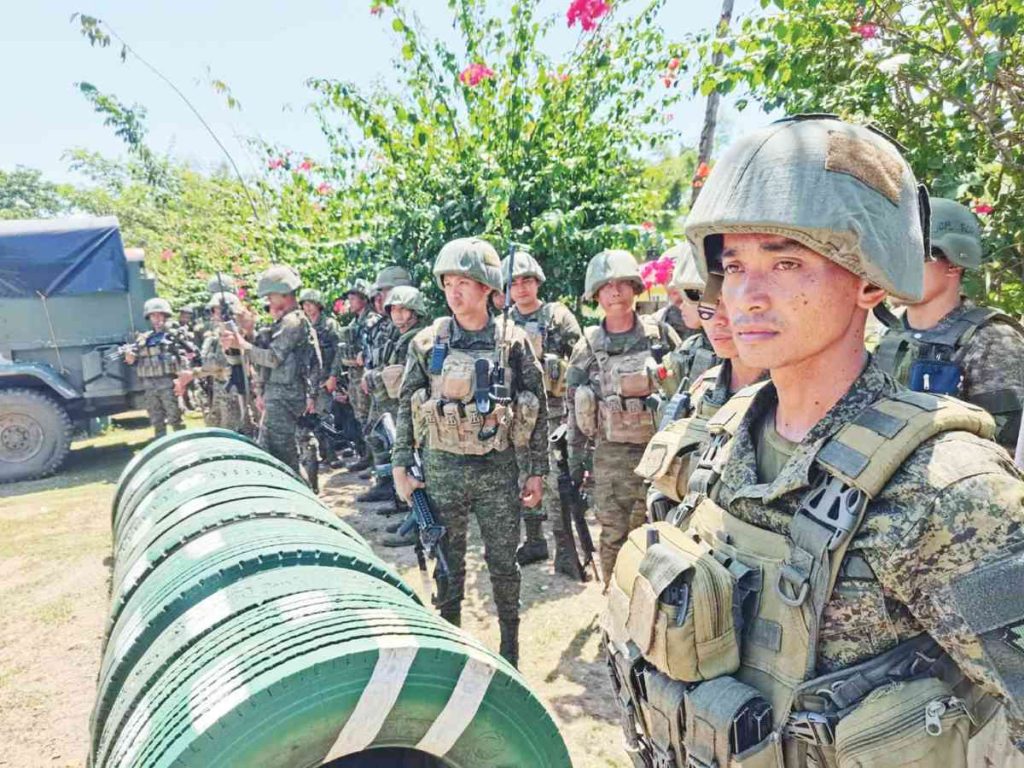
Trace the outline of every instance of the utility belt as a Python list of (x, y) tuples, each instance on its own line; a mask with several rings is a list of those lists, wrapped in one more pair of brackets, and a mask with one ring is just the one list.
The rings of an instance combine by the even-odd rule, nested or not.
[(656, 434), (659, 411), (665, 402), (662, 397), (649, 392), (641, 396), (613, 394), (598, 398), (594, 390), (585, 384), (576, 389), (574, 401), (575, 418), (578, 428), (588, 437), (609, 442), (636, 444), (646, 444)]

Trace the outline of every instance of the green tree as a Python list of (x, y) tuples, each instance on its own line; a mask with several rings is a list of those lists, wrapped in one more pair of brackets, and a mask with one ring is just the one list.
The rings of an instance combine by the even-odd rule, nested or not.
[[(821, 0), (793, 2), (761, 0), (764, 11), (745, 18), (728, 35), (715, 40), (707, 33), (696, 38), (688, 65), (697, 72), (696, 87), (705, 94), (715, 90), (725, 93), (744, 88), (767, 108), (791, 113), (828, 112), (857, 120), (874, 122), (904, 145), (912, 166), (934, 195), (956, 198), (978, 211), (986, 233), (988, 259), (983, 276), (971, 285), (973, 294), (1019, 314), (1024, 308), (1024, 153), (1024, 35), (1024, 0)], [(719, 67), (712, 61), (717, 52), (724, 56)]]
[(0, 171), (0, 219), (37, 218), (48, 218), (67, 212), (68, 205), (65, 195), (67, 189), (55, 183), (44, 180), (40, 171), (17, 165), (13, 171)]

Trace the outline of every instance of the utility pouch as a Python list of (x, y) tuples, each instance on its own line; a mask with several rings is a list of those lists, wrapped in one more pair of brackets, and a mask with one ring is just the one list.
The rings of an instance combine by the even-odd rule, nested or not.
[(564, 395), (566, 388), (566, 378), (568, 366), (564, 360), (552, 353), (548, 353), (543, 356), (543, 365), (545, 388), (547, 395), (554, 397), (560, 397)]
[(772, 732), (772, 706), (759, 691), (730, 676), (723, 676), (689, 689), (684, 698), (687, 760), (687, 766), (697, 768), (782, 768), (783, 764), (779, 742)]
[(908, 383), (909, 388), (915, 391), (949, 395), (959, 397), (962, 391), (963, 377), (963, 372), (959, 365), (951, 361), (922, 359), (914, 361), (910, 367)]
[(510, 433), (511, 442), (517, 448), (524, 448), (528, 446), (539, 416), (539, 400), (534, 393), (527, 391), (521, 391), (516, 394), (515, 405)]
[(649, 375), (645, 369), (644, 371), (624, 372), (620, 373), (616, 380), (616, 384), (615, 393), (624, 398), (646, 398), (653, 390)]
[(411, 396), (410, 400), (413, 435), (415, 443), (419, 446), (423, 446), (427, 440), (431, 419), (436, 417), (435, 413), (431, 415), (425, 407), (425, 404), (428, 400), (428, 394), (426, 389), (419, 389)]
[(448, 344), (444, 340), (437, 339), (432, 348), (429, 366), (429, 371), (430, 375), (441, 375), (448, 350)]
[(654, 756), (654, 765), (670, 768), (686, 768), (686, 750), (684, 745), (685, 723), (685, 711), (684, 702), (687, 691), (691, 686), (670, 678), (646, 663), (637, 671), (638, 685), (643, 694), (640, 706), (642, 717)]
[(700, 445), (708, 436), (705, 422), (701, 420), (688, 420), (674, 423), (656, 433), (648, 443), (641, 461), (635, 469), (635, 473), (645, 478), (661, 493), (677, 502), (682, 501), (687, 491), (687, 486), (691, 469), (695, 467), (696, 451)]
[(875, 690), (856, 708), (840, 720), (836, 728), (836, 757), (839, 768), (966, 768), (970, 721), (964, 702), (954, 696), (948, 684), (937, 678), (930, 677), (901, 683), (894, 683)]
[(655, 433), (655, 414), (646, 408), (644, 400), (634, 397), (622, 397), (618, 395), (609, 395), (600, 401), (599, 409), (604, 439), (610, 442), (637, 444), (646, 444)]
[(598, 409), (594, 391), (588, 385), (581, 385), (575, 390), (574, 403), (574, 412), (577, 428), (585, 435), (590, 438), (596, 437), (597, 429), (597, 421)]
[(405, 366), (401, 365), (389, 365), (380, 370), (380, 376), (386, 391), (388, 398), (395, 399), (399, 398), (404, 375)]
[(447, 366), (441, 376), (441, 394), (443, 399), (460, 403), (468, 401), (473, 391), (473, 369), (467, 366), (451, 366)]
[[(734, 582), (731, 572), (717, 560), (705, 545), (666, 523), (644, 526), (630, 534), (627, 544), (620, 553), (615, 575), (629, 599), (625, 631), (648, 661), (674, 679), (691, 683), (734, 673), (740, 666), (740, 648), (734, 608)], [(649, 535), (653, 543), (643, 548)]]

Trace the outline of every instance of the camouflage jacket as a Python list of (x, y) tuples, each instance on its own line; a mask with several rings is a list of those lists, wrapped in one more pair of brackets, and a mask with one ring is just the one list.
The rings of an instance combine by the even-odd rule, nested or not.
[[(925, 442), (908, 457), (869, 506), (865, 518), (846, 555), (838, 582), (824, 610), (817, 651), (817, 673), (822, 674), (841, 669), (878, 655), (924, 632), (942, 645), (966, 676), (1007, 704), (1014, 738), (1020, 746), (1024, 737), (1024, 601), (1019, 598), (1024, 577), (1024, 485), (1021, 474), (997, 444), (965, 432), (945, 432)], [(761, 388), (738, 427), (711, 498), (741, 520), (779, 534), (788, 533), (790, 521), (808, 489), (815, 456), (826, 440), (875, 402), (901, 388), (871, 362), (847, 392), (805, 437), (773, 482), (759, 485), (755, 452), (757, 424), (774, 413), (778, 399), (771, 381)]]
[(564, 360), (568, 360), (582, 333), (579, 322), (566, 306), (558, 302), (546, 302), (536, 311), (527, 315), (522, 313), (513, 305), (510, 309), (509, 315), (515, 324), (529, 331), (531, 324), (536, 324), (543, 337), (543, 353), (553, 354)]
[(322, 311), (316, 323), (313, 325), (320, 351), (321, 372), (320, 376), (321, 382), (330, 376), (334, 368), (334, 362), (338, 352), (341, 339), (341, 330), (336, 320)]
[(285, 314), (271, 325), (269, 346), (265, 348), (254, 345), (247, 354), (253, 365), (267, 369), (261, 376), (264, 398), (312, 399), (316, 397), (320, 373), (320, 369), (316, 352), (317, 341), (313, 327), (300, 309), (296, 308)]
[(347, 369), (357, 369), (361, 373), (363, 366), (357, 365), (355, 361), (359, 354), (363, 354), (374, 328), (383, 318), (368, 305), (353, 321), (340, 332), (340, 343), (331, 370), (332, 376), (343, 377)]
[(673, 355), (685, 386), (689, 386), (696, 382), (706, 371), (715, 366), (721, 364), (722, 360), (715, 355), (713, 347), (703, 331), (699, 331), (686, 338)]
[[(949, 351), (953, 361), (958, 363), (963, 373), (962, 398), (987, 410), (992, 414), (997, 426), (997, 441), (1012, 453), (1016, 445), (1024, 402), (1024, 333), (1011, 319), (997, 314), (968, 335), (962, 336), (965, 340)], [(879, 350), (892, 349), (897, 340), (906, 342), (906, 347), (891, 355), (884, 368), (905, 386), (909, 382), (910, 367), (916, 358), (935, 353), (917, 341), (922, 332), (911, 328), (905, 314), (898, 320), (899, 324), (884, 335)], [(966, 300), (925, 333), (932, 335), (954, 330), (976, 306)]]
[(398, 401), (387, 397), (383, 382), (382, 375), (383, 368), (396, 365), (405, 366), (412, 341), (427, 325), (424, 320), (417, 320), (416, 324), (409, 330), (403, 333), (389, 321), (390, 330), (384, 343), (378, 353), (377, 365), (372, 369), (367, 370), (365, 376), (369, 390), (377, 399), (380, 408), (394, 414), (397, 413)]

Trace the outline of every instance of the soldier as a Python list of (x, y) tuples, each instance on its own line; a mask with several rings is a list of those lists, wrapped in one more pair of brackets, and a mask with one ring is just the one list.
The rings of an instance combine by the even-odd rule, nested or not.
[(715, 354), (714, 348), (701, 326), (697, 312), (697, 306), (703, 286), (703, 281), (699, 274), (689, 244), (683, 242), (671, 249), (675, 258), (675, 265), (670, 285), (678, 286), (683, 296), (681, 307), (681, 314), (687, 327), (695, 327), (696, 331), (685, 339), (675, 355), (675, 363), (681, 372), (681, 386), (690, 387), (708, 370), (721, 364), (723, 360)]
[(928, 391), (952, 395), (985, 408), (994, 417), (997, 427), (997, 441), (1013, 454), (1020, 429), (1022, 406), (1024, 402), (1024, 329), (1012, 318), (996, 309), (976, 306), (962, 295), (962, 281), (965, 270), (981, 268), (983, 254), (979, 224), (969, 209), (951, 200), (936, 198), (932, 200), (931, 247), (924, 269), (924, 294), (921, 301), (907, 304), (906, 312), (883, 337), (876, 353), (878, 366), (914, 391)]
[[(546, 279), (543, 269), (531, 254), (517, 251), (513, 267), (511, 297), (514, 304), (510, 311), (510, 318), (526, 332), (536, 358), (541, 361), (547, 398), (548, 435), (565, 421), (565, 382), (569, 356), (581, 336), (580, 325), (569, 309), (559, 302), (541, 302), (538, 292)], [(578, 579), (578, 566), (569, 537), (572, 532), (563, 530), (558, 494), (556, 465), (554, 459), (549, 457), (551, 471), (547, 476), (543, 510), (524, 508), (522, 513), (526, 539), (516, 554), (519, 564), (524, 565), (548, 559), (548, 546), (542, 530), (542, 522), (546, 516), (551, 522), (556, 545), (555, 570)], [(503, 260), (501, 273), (504, 279), (508, 275), (507, 258)], [(584, 445), (577, 445), (576, 449), (582, 451)]]
[(168, 300), (156, 297), (147, 300), (144, 305), (144, 316), (150, 323), (152, 330), (139, 334), (133, 346), (124, 352), (124, 363), (136, 366), (136, 374), (143, 389), (146, 410), (157, 439), (166, 434), (168, 424), (176, 431), (184, 428), (182, 414), (174, 388), (175, 379), (180, 370), (188, 365), (189, 356), (195, 354), (195, 348), (180, 330), (169, 326), (172, 310)]
[[(326, 383), (327, 392), (334, 393), (339, 379), (348, 381), (348, 395), (361, 429), (365, 429), (370, 404), (369, 398), (360, 385), (364, 370), (363, 350), (369, 335), (382, 317), (369, 306), (370, 287), (365, 279), (357, 279), (346, 293), (346, 300), (351, 312), (356, 316), (342, 334), (342, 342), (335, 357), (334, 368)], [(358, 460), (347, 467), (352, 471), (368, 470), (372, 459), (361, 439), (357, 448), (361, 454)]]
[(668, 304), (654, 312), (653, 316), (656, 321), (668, 324), (684, 342), (691, 336), (699, 333), (701, 329), (697, 312), (700, 288), (695, 286), (701, 285), (688, 244), (682, 243), (667, 250), (661, 258), (670, 258), (674, 265), (672, 277), (666, 286)]
[(315, 461), (316, 442), (297, 424), (301, 415), (315, 412), (319, 369), (317, 363), (315, 332), (297, 303), (296, 294), (301, 284), (298, 274), (290, 267), (275, 265), (266, 270), (258, 279), (258, 296), (268, 298), (272, 314), (280, 314), (271, 326), (269, 347), (264, 349), (245, 339), (241, 334), (223, 328), (220, 333), (221, 346), (226, 350), (236, 349), (247, 353), (254, 364), (267, 369), (262, 391), (264, 411), (260, 440), (265, 449), (298, 473), (300, 468), (300, 453), (305, 464)]
[[(489, 315), (488, 295), (501, 289), (500, 258), (491, 244), (478, 238), (460, 238), (443, 246), (432, 270), (454, 316), (440, 318), (412, 339), (400, 395), (396, 440), (392, 454), (396, 487), (401, 497), (408, 501), (414, 488), (425, 487), (406, 470), (414, 464), (413, 445), (422, 445), (426, 492), (447, 527), (449, 539), (450, 597), (440, 608), (442, 617), (459, 626), (465, 577), (466, 536), (470, 513), (475, 515), (480, 528), (499, 621), (501, 655), (515, 665), (518, 661), (520, 571), (515, 556), (519, 538), (519, 506), (535, 507), (542, 501), (543, 477), (548, 471), (545, 394), (541, 371), (524, 331)], [(511, 400), (489, 400), (490, 372), (506, 360), (505, 380)], [(516, 449), (528, 476), (519, 495)], [(491, 369), (485, 377), (482, 367)]]
[[(1024, 605), (1019, 598), (1024, 572), (1024, 483), (1004, 451), (990, 440), (995, 424), (982, 409), (950, 398), (908, 391), (878, 369), (863, 347), (866, 316), (887, 294), (915, 303), (922, 295), (927, 200), (895, 145), (872, 129), (812, 116), (781, 121), (735, 142), (713, 169), (684, 226), (708, 285), (702, 300), (712, 307), (720, 294), (728, 310), (735, 342), (744, 363), (769, 369), (772, 379), (739, 392), (707, 423), (710, 435), (675, 523), (656, 523), (634, 533), (618, 561), (605, 624), (616, 684), (641, 662), (643, 686), (617, 689), (638, 761), (671, 751), (694, 764), (742, 765), (829, 766), (965, 766), (968, 734), (984, 723), (995, 697), (1006, 704), (1014, 739), (1024, 738)], [(651, 729), (654, 718), (686, 726)]]
[(374, 429), (381, 415), (387, 410), (385, 401), (389, 399), (379, 373), (385, 359), (389, 357), (402, 333), (392, 321), (386, 309), (386, 302), (394, 287), (411, 287), (411, 277), (405, 269), (396, 265), (390, 265), (380, 270), (373, 286), (375, 308), (379, 306), (382, 320), (367, 332), (364, 348), (364, 375), (360, 386), (370, 403), (364, 426), (364, 437), (370, 453), (375, 483), (369, 490), (357, 496), (356, 500), (360, 502), (395, 501), (395, 494), (390, 462), (390, 451), (384, 444), (379, 436), (374, 434)]
[[(595, 441), (593, 464), (596, 514), (601, 525), (599, 553), (604, 581), (609, 582), (618, 552), (632, 529), (645, 522), (644, 486), (640, 478), (633, 473), (658, 425), (658, 395), (663, 393), (662, 382), (678, 383), (678, 372), (661, 365), (661, 357), (668, 364), (673, 350), (679, 346), (680, 340), (672, 328), (635, 312), (636, 297), (644, 288), (637, 262), (628, 251), (606, 250), (593, 257), (588, 266), (585, 279), (585, 300), (598, 302), (605, 316), (600, 325), (588, 327), (570, 355), (567, 398), (570, 447), (583, 443), (577, 432)], [(582, 456), (574, 449), (570, 457), (574, 472), (580, 472)]]
[[(321, 292), (317, 289), (307, 288), (299, 294), (299, 303), (304, 313), (315, 331), (320, 353), (320, 375), (317, 382), (316, 411), (319, 418), (325, 418), (332, 413), (333, 397), (327, 390), (326, 384), (332, 370), (340, 341), (341, 331), (337, 321), (324, 311), (324, 304)], [(331, 440), (322, 428), (318, 428), (315, 433), (320, 450), (322, 460), (331, 466), (338, 466), (338, 459)]]
[(222, 302), (229, 306), (234, 315), (242, 310), (240, 299), (233, 293), (213, 294), (207, 304), (212, 319), (211, 332), (207, 335), (202, 349), (200, 366), (184, 369), (179, 373), (176, 389), (183, 392), (196, 378), (210, 378), (212, 394), (209, 406), (204, 415), (206, 426), (216, 427), (243, 432), (245, 420), (242, 415), (245, 411), (244, 394), (229, 387), (233, 365), (236, 364), (237, 356), (228, 357), (221, 346), (219, 333), (223, 325), (220, 315)]

